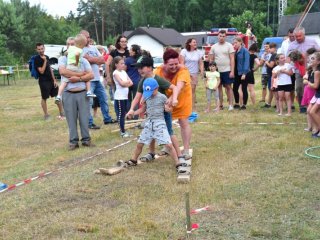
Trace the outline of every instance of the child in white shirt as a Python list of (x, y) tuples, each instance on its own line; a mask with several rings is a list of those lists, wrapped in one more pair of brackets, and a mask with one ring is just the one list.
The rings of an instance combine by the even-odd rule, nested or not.
[(119, 56), (118, 56), (114, 58), (113, 62), (114, 66), (113, 69), (115, 69), (113, 73), (113, 78), (116, 86), (116, 90), (114, 94), (114, 105), (116, 114), (120, 129), (120, 134), (123, 138), (130, 137), (129, 133), (125, 131), (125, 119), (127, 106), (128, 98), (129, 87), (133, 85), (133, 83), (127, 74), (125, 70), (126, 65), (123, 58)]

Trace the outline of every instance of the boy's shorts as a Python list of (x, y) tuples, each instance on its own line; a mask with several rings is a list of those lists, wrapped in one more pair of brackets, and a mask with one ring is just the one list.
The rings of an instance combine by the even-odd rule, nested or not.
[(168, 132), (166, 124), (164, 120), (147, 120), (145, 123), (144, 128), (138, 140), (138, 143), (142, 143), (146, 145), (149, 145), (154, 138), (157, 141), (158, 145), (162, 145), (169, 144), (171, 143), (171, 139)]
[(268, 85), (268, 75), (266, 74), (262, 74), (261, 77), (261, 84), (263, 89), (266, 89)]

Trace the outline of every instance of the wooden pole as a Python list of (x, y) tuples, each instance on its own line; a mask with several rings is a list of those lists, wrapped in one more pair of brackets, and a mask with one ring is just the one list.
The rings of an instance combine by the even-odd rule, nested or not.
[(187, 232), (188, 237), (191, 232), (192, 228), (191, 223), (190, 208), (189, 192), (188, 191), (185, 195), (186, 209), (186, 218)]
[(20, 76), (18, 64), (16, 66), (16, 71), (18, 75), (18, 79), (20, 82)]
[[(132, 128), (139, 125), (141, 123), (133, 123), (125, 125), (125, 128), (128, 129)], [(115, 132), (119, 132), (120, 130), (121, 129), (116, 129), (111, 131), (112, 133)]]

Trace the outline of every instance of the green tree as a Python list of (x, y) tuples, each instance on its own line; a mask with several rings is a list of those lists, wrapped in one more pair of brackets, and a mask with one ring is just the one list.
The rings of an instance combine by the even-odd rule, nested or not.
[(93, 37), (95, 38), (98, 43), (104, 43), (106, 38), (110, 35), (113, 36), (118, 35), (127, 30), (132, 28), (131, 19), (130, 5), (129, 0), (119, 0), (115, 1), (111, 0), (92, 0), (86, 1), (80, 0), (78, 10), (78, 15), (76, 19), (79, 21), (80, 26), (90, 32)]
[(232, 26), (236, 27), (239, 30), (237, 31), (246, 32), (246, 28), (245, 23), (247, 21), (251, 22), (253, 25), (253, 32), (259, 41), (262, 41), (265, 37), (272, 36), (272, 29), (268, 26), (265, 25), (266, 14), (261, 12), (257, 14), (252, 13), (254, 12), (249, 11), (245, 11), (240, 15), (232, 17), (231, 16), (230, 22)]
[[(290, 0), (292, 1), (288, 1), (288, 6), (286, 10), (285, 11), (285, 15), (289, 15), (298, 14), (302, 13), (305, 9), (308, 3), (308, 1), (302, 0)], [(313, 5), (309, 12), (311, 13), (314, 12), (319, 12), (320, 10), (320, 2), (318, 1), (316, 1)]]
[(0, 0), (0, 44), (2, 61), (10, 61), (11, 64), (14, 60), (13, 56), (13, 52), (17, 49), (21, 48), (24, 44), (24, 40), (23, 36), (24, 30), (22, 19), (21, 17), (17, 15), (15, 7), (11, 4)]

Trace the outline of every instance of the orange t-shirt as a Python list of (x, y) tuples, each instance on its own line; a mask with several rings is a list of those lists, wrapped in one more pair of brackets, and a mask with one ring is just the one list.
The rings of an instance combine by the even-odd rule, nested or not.
[[(181, 67), (175, 75), (171, 81), (170, 80), (165, 78), (164, 76), (164, 72), (162, 66), (158, 66), (154, 71), (154, 75), (155, 74), (167, 80), (172, 84), (176, 86), (177, 86), (178, 81), (181, 81), (185, 83), (184, 87), (181, 90), (178, 96), (178, 105), (173, 108), (173, 110), (172, 115), (173, 119), (183, 119), (187, 118), (191, 115), (192, 111), (192, 91), (190, 82), (191, 82), (190, 74), (189, 70), (185, 67)], [(166, 94), (169, 98), (172, 94), (172, 91), (170, 89), (166, 91)]]

